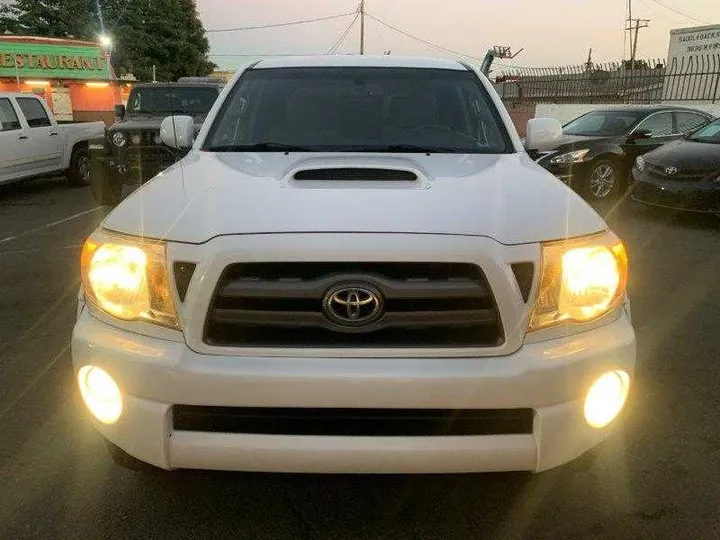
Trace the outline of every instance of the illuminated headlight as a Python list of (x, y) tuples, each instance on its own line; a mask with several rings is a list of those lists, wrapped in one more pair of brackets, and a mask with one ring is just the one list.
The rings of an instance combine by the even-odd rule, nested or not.
[(78, 384), (83, 401), (90, 412), (100, 422), (106, 424), (114, 424), (122, 414), (123, 404), (122, 394), (117, 384), (105, 370), (95, 366), (85, 365), (78, 372)]
[(120, 131), (115, 131), (111, 136), (111, 140), (114, 145), (118, 147), (122, 147), (126, 145), (127, 143), (127, 139), (124, 133)]
[(551, 158), (550, 163), (553, 164), (570, 164), (582, 162), (585, 156), (589, 151), (589, 149), (581, 149), (557, 155)]
[(142, 320), (177, 329), (179, 325), (169, 284), (169, 275), (166, 262), (166, 250), (163, 242), (145, 240), (141, 238), (117, 236), (104, 232), (99, 232), (90, 237), (84, 244), (81, 259), (81, 272), (84, 290), (89, 301), (96, 307), (117, 318), (125, 320)]
[(141, 135), (139, 134), (133, 134), (131, 137), (131, 141), (133, 145), (139, 145), (141, 141)]
[(645, 161), (643, 157), (642, 156), (638, 156), (635, 161), (635, 165), (638, 170), (640, 172), (644, 171), (645, 167)]
[(529, 327), (530, 331), (570, 322), (589, 322), (602, 316), (616, 308), (622, 303), (626, 290), (628, 262), (624, 245), (611, 232), (601, 236), (595, 236), (569, 241), (545, 243), (542, 247), (542, 271), (537, 299), (531, 317)]
[(612, 422), (623, 409), (629, 392), (630, 380), (629, 374), (621, 370), (616, 370), (604, 374), (593, 383), (586, 397), (584, 407), (584, 414), (587, 424), (594, 428), (603, 428)]

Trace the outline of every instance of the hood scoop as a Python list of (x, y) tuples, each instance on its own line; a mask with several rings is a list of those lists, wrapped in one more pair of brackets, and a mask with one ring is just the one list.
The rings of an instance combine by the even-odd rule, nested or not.
[(405, 181), (417, 181), (418, 177), (416, 173), (408, 170), (384, 168), (351, 167), (336, 168), (316, 168), (300, 170), (293, 175), (294, 180), (303, 181), (352, 181), (373, 182), (392, 181), (390, 182)]

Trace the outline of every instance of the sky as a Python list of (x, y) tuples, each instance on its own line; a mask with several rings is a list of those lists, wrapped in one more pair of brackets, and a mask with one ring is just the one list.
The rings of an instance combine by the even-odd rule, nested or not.
[[(505, 65), (528, 66), (576, 65), (585, 62), (591, 47), (594, 62), (617, 61), (630, 55), (624, 29), (628, 0), (366, 0), (366, 13), (412, 35), (464, 54), (480, 58), (494, 45), (511, 46), (513, 51), (525, 49), (511, 61), (503, 60)], [(348, 17), (295, 26), (221, 33), (209, 32), (212, 60), (223, 69), (234, 70), (262, 54), (324, 54), (335, 44), (354, 18)], [(355, 11), (360, 0), (196, 0), (201, 18), (207, 31), (278, 23), (339, 14)], [(720, 23), (720, 0), (633, 0), (633, 17), (650, 19), (649, 28), (640, 29), (637, 58), (666, 58), (670, 29)], [(453, 56), (395, 32), (372, 19), (366, 19), (366, 54), (381, 54), (388, 50), (395, 54), (438, 56)], [(359, 53), (359, 21), (336, 52)]]

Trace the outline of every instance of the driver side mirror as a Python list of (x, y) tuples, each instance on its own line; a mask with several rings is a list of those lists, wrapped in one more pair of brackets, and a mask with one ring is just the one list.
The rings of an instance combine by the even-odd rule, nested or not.
[(160, 136), (163, 143), (173, 148), (182, 149), (189, 149), (193, 144), (195, 136), (195, 128), (193, 118), (189, 116), (170, 116), (163, 119), (160, 129)]
[(562, 136), (562, 125), (557, 120), (550, 118), (535, 118), (528, 121), (526, 130), (525, 145), (527, 150), (542, 150), (555, 148), (559, 143)]
[(115, 117), (119, 120), (123, 120), (126, 114), (126, 108), (124, 104), (118, 104), (114, 106), (114, 111)]
[(639, 129), (634, 132), (627, 137), (627, 142), (631, 143), (637, 140), (646, 139), (651, 138), (652, 134), (651, 130), (645, 129)]

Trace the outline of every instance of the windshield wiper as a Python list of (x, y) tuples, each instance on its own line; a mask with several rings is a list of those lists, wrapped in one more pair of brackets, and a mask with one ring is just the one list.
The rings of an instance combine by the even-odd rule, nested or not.
[(356, 152), (377, 152), (400, 153), (424, 153), (428, 154), (433, 153), (462, 153), (462, 149), (447, 147), (428, 146), (408, 144), (390, 144), (386, 145), (372, 145), (366, 146), (348, 147), (347, 151)]
[(317, 152), (316, 148), (270, 142), (264, 142), (247, 145), (221, 145), (206, 147), (204, 150), (212, 152)]

